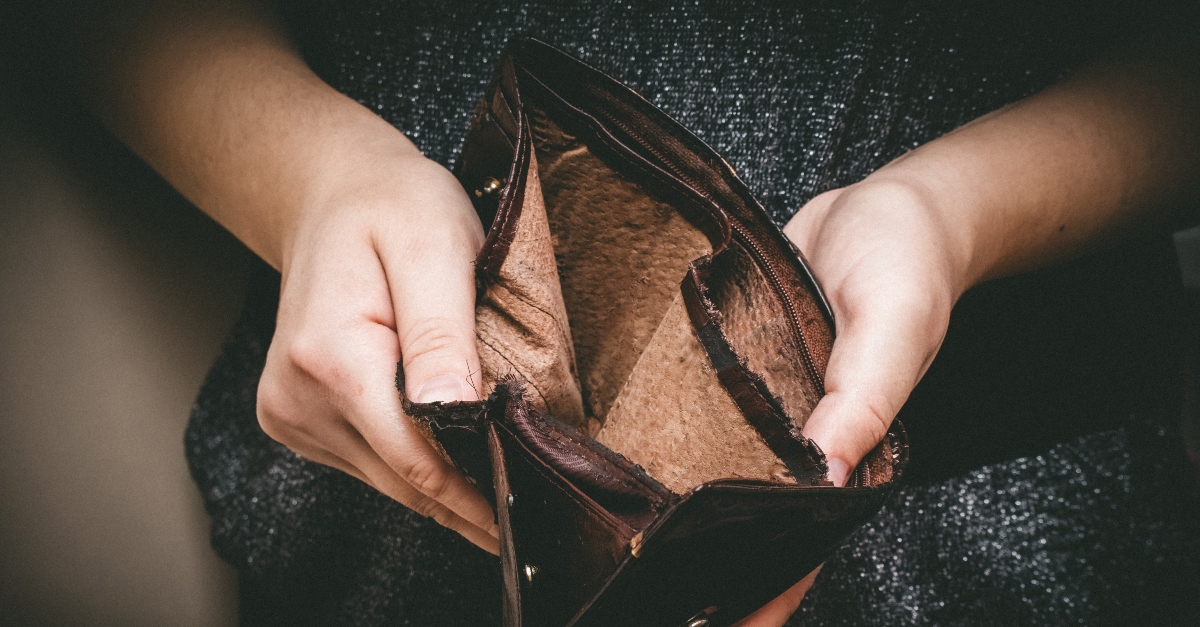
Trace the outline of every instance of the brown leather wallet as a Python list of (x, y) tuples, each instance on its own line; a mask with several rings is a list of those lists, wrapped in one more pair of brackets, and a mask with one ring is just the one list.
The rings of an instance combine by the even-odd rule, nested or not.
[(833, 335), (831, 312), (805, 262), (730, 168), (712, 149), (626, 86), (543, 43), (523, 37), (509, 44), (466, 138), (459, 175), (489, 232), (477, 262), (477, 332), (486, 401), (403, 405), (438, 450), (493, 501), (499, 522), (507, 627), (671, 627), (733, 624), (795, 584), (879, 508), (907, 462), (907, 438), (898, 422), (852, 474), (846, 488), (829, 484), (824, 455), (800, 430), (821, 396)]

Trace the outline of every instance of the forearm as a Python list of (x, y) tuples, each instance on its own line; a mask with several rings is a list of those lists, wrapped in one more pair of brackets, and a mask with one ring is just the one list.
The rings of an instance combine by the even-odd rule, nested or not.
[(802, 208), (784, 230), (802, 250), (825, 289), (838, 329), (825, 378), (825, 394), (803, 429), (827, 453), (834, 482), (840, 481), (879, 440), (935, 357), (945, 337), (953, 307), (964, 291), (983, 281), (1065, 259), (1131, 231), (1164, 222), (1172, 209), (1185, 208), (1200, 200), (1200, 81), (1196, 66), (1173, 62), (1177, 58), (1195, 64), (1196, 54), (1157, 53), (1107, 62), (1041, 93), (979, 119), (896, 160), (856, 184), (822, 194)]
[(1169, 211), (1196, 202), (1200, 187), (1200, 78), (1193, 51), (1158, 50), (1154, 53), (1104, 64), (1032, 97), (973, 122), (897, 160), (868, 177), (863, 183), (888, 185), (922, 196), (945, 236), (947, 261), (957, 293), (979, 282), (1067, 258), (1130, 229), (1164, 219)]
[(97, 111), (112, 130), (191, 201), (227, 228), (278, 269), (291, 245), (292, 226), (307, 212), (318, 211), (336, 193), (342, 199), (360, 172), (372, 164), (419, 161), (419, 152), (403, 135), (365, 108), (326, 85), (309, 68), (269, 16), (251, 6), (220, 2), (189, 8), (164, 2), (148, 10), (131, 13), (97, 45), (100, 61), (87, 76)]

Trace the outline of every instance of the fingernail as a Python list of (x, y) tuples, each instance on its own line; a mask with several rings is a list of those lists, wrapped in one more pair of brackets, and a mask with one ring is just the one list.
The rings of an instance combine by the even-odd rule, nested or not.
[(449, 402), (465, 400), (466, 396), (465, 388), (467, 387), (461, 377), (451, 374), (442, 374), (434, 377), (423, 384), (417, 391), (415, 395), (415, 403)]
[(828, 478), (836, 487), (843, 487), (847, 481), (850, 471), (850, 467), (845, 461), (835, 458), (827, 458)]

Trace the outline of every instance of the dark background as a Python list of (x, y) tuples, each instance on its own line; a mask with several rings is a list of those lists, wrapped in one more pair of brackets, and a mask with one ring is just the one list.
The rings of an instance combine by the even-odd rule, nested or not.
[(193, 399), (240, 307), (251, 253), (178, 195), (69, 101), (28, 82), (9, 56), (0, 53), (0, 626), (147, 626), (216, 627), (236, 624), (234, 574), (208, 547), (208, 520), (184, 462), (183, 431)]

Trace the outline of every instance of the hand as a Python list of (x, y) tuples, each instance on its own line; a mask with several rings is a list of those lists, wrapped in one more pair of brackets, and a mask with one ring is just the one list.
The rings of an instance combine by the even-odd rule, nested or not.
[[(805, 425), (804, 434), (816, 441), (828, 457), (831, 481), (842, 486), (853, 468), (882, 439), (895, 416), (932, 361), (944, 338), (951, 309), (963, 289), (953, 240), (921, 190), (895, 181), (869, 178), (859, 184), (820, 195), (805, 206), (783, 230), (800, 248), (820, 281), (834, 312), (836, 337), (826, 375), (826, 393)], [(780, 627), (795, 610), (817, 574), (817, 569), (794, 587), (740, 623), (739, 627)]]
[(259, 7), (230, 1), (142, 6), (117, 20), (121, 27), (98, 34), (96, 109), (110, 127), (187, 197), (283, 274), (276, 330), (258, 389), (258, 418), (264, 431), (302, 456), (341, 469), (494, 553), (499, 551), (491, 509), (481, 495), (433, 451), (402, 411), (394, 382), (398, 362), (403, 361), (408, 397), (418, 401), (475, 399), (480, 382), (474, 331), (474, 258), (483, 241), (482, 228), (463, 189), (445, 169), (426, 159), (398, 129), (316, 77), (274, 18)]
[(933, 360), (945, 336), (952, 307), (965, 288), (965, 270), (956, 225), (947, 225), (924, 190), (892, 178), (870, 177), (859, 184), (820, 195), (805, 206), (784, 229), (803, 252), (826, 293), (835, 317), (836, 333), (825, 381), (826, 392), (802, 430), (827, 453), (831, 481), (841, 486), (862, 458), (881, 441), (892, 421)]
[(338, 181), (316, 206), (297, 215), (282, 256), (282, 289), (276, 329), (258, 391), (258, 415), (264, 431), (302, 456), (342, 470), (495, 554), (499, 550), (491, 508), (470, 484), (439, 457), (402, 412), (394, 380), (398, 361), (402, 361), (408, 396), (418, 402), (477, 399), (480, 379), (474, 332), (474, 259), (483, 241), (482, 227), (463, 189), (448, 171), (410, 151), (397, 157), (373, 155), (347, 167), (336, 167)]

